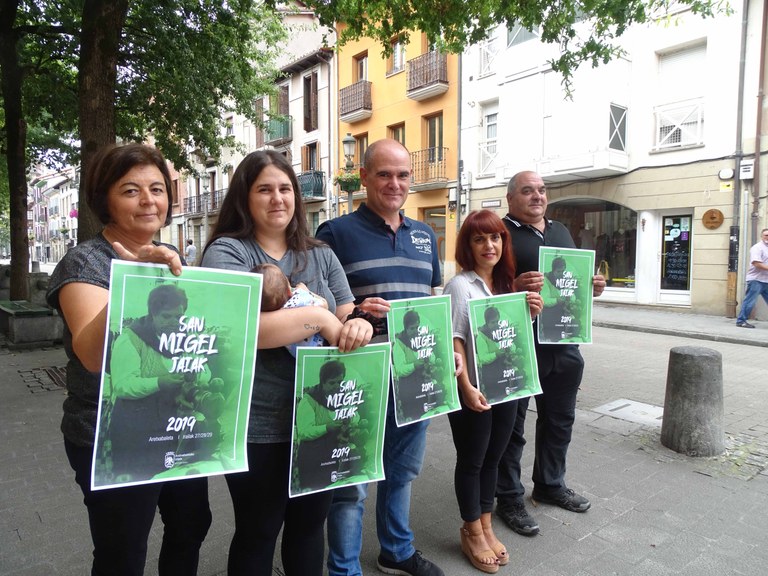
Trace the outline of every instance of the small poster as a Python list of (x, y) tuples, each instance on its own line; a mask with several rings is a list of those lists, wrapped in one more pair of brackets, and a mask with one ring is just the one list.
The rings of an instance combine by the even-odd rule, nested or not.
[(549, 344), (592, 343), (593, 284), (595, 252), (590, 250), (548, 247), (542, 246), (539, 250), (539, 270), (544, 273), (544, 285), (541, 292), (545, 307), (537, 319), (539, 344)]
[(390, 345), (386, 342), (362, 347), (352, 352), (342, 353), (335, 347), (297, 347), (296, 376), (289, 491), (291, 497), (384, 479), (383, 460), (383, 448), (390, 375)]
[(93, 490), (228, 473), (248, 470), (246, 437), (256, 351), (261, 291), (261, 275), (186, 266), (180, 276), (173, 276), (167, 266), (118, 261), (112, 262), (108, 316), (91, 484)]
[(442, 295), (413, 299), (393, 300), (388, 315), (389, 339), (392, 346), (392, 371), (396, 425), (401, 426), (460, 409), (453, 350), (450, 295)]
[(478, 384), (479, 389), (491, 405), (539, 394), (541, 389), (538, 373), (531, 317), (525, 293), (513, 293), (489, 297), (470, 299), (468, 302), (470, 327), (475, 358), (475, 380)]

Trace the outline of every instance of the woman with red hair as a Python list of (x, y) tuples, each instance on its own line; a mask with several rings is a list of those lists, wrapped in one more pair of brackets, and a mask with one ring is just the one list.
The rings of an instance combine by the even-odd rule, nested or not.
[[(467, 301), (472, 298), (486, 297), (512, 292), (515, 267), (510, 236), (501, 219), (488, 209), (469, 213), (459, 232), (456, 245), (456, 260), (462, 271), (446, 284), (444, 293), (451, 295), (454, 350), (463, 357), (465, 369), (458, 378), (462, 410), (448, 414), (457, 453), (455, 473), (455, 489), (461, 515), (464, 523), (461, 529), (461, 541), (462, 551), (476, 568), (487, 573), (496, 573), (500, 565), (508, 564), (509, 558), (506, 549), (493, 532), (491, 520), (499, 461), (507, 445), (514, 426), (518, 401), (508, 401), (490, 406), (475, 382), (474, 357), (472, 350)], [(541, 311), (543, 304), (539, 293), (529, 292), (526, 298), (533, 317)]]

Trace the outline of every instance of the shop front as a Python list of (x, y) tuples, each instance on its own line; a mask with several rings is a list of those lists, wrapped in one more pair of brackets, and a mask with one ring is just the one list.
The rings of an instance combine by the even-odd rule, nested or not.
[(549, 203), (548, 217), (560, 221), (569, 229), (578, 248), (595, 250), (596, 272), (606, 276), (607, 287), (602, 300), (607, 301), (676, 306), (691, 306), (691, 273), (693, 238), (693, 215), (691, 210), (680, 209), (637, 212), (625, 206), (611, 202), (592, 198), (570, 198)]

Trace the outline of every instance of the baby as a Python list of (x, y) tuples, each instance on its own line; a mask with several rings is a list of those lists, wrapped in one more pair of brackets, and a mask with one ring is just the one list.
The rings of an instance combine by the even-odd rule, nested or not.
[[(318, 306), (328, 309), (328, 305), (325, 299), (307, 289), (303, 283), (299, 283), (296, 287), (291, 287), (289, 280), (276, 264), (258, 264), (250, 272), (263, 274), (261, 310), (266, 312), (286, 308), (297, 308), (307, 306)], [(319, 332), (302, 341), (285, 347), (295, 356), (297, 346), (326, 346), (326, 340)], [(338, 329), (333, 331), (337, 342), (342, 324), (338, 321)], [(336, 341), (329, 344), (336, 345)]]

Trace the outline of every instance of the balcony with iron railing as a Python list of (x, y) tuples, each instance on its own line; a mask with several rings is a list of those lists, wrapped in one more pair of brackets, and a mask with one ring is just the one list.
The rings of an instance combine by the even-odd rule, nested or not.
[(417, 101), (425, 100), (445, 93), (448, 89), (448, 79), (447, 56), (441, 52), (430, 51), (407, 62), (407, 97)]
[[(212, 194), (207, 193), (186, 197), (183, 204), (184, 213), (189, 214), (202, 214), (206, 212), (211, 213), (218, 212), (229, 188), (223, 188), (213, 192)], [(207, 197), (207, 208), (205, 203)]]
[[(434, 184), (441, 184), (448, 181), (447, 164), (447, 159), (448, 147), (432, 147), (425, 149), (411, 152), (412, 176), (411, 181), (414, 186)], [(430, 186), (424, 186), (426, 189)]]
[(342, 122), (353, 123), (370, 118), (372, 114), (372, 104), (371, 91), (372, 85), (371, 81), (361, 80), (353, 84), (340, 90), (339, 97), (339, 115)]
[(300, 185), (302, 198), (305, 200), (325, 200), (325, 172), (316, 170), (311, 170), (297, 174), (297, 178)]
[(214, 191), (214, 192), (211, 198), (211, 204), (209, 207), (209, 212), (218, 212), (228, 191), (228, 188), (224, 188)]
[(292, 140), (292, 117), (288, 115), (277, 118), (271, 118), (267, 121), (267, 125), (265, 131), (265, 145), (277, 146), (285, 144)]

